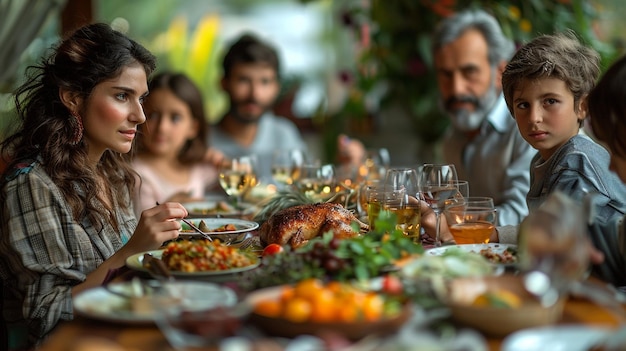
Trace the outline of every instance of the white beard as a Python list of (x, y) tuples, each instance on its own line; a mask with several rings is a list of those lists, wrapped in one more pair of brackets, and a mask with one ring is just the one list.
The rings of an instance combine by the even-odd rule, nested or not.
[(452, 126), (457, 130), (463, 132), (469, 132), (477, 130), (485, 119), (497, 101), (499, 93), (496, 90), (495, 86), (492, 83), (484, 96), (479, 98), (474, 111), (471, 111), (467, 109), (450, 110), (446, 109), (446, 111), (451, 120)]

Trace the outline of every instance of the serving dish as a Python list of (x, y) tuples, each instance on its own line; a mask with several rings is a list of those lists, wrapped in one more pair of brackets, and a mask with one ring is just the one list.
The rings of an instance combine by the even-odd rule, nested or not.
[[(151, 306), (150, 300), (151, 296), (143, 295), (137, 292), (136, 281), (128, 281), (90, 289), (78, 294), (73, 300), (74, 311), (83, 316), (94, 319), (117, 323), (130, 324), (149, 324), (155, 322), (155, 313)], [(230, 289), (212, 283), (195, 281), (177, 281), (168, 283), (184, 293), (185, 298), (195, 300), (202, 299), (202, 303), (195, 303), (194, 308), (205, 309), (218, 305), (225, 306), (231, 306), (237, 303), (236, 294)], [(219, 296), (219, 300), (210, 298)]]
[[(273, 336), (293, 338), (302, 335), (319, 335), (330, 332), (344, 337), (351, 340), (358, 340), (370, 335), (387, 335), (397, 331), (409, 320), (413, 313), (412, 307), (410, 303), (405, 303), (399, 313), (393, 316), (381, 318), (373, 321), (359, 320), (352, 322), (314, 322), (310, 321), (300, 322), (295, 322), (284, 318), (274, 317), (270, 317), (253, 312), (249, 316), (249, 321), (268, 334)], [(245, 301), (249, 306), (254, 306), (259, 302), (266, 299), (278, 299), (281, 295), (283, 290), (283, 286), (278, 286), (258, 290), (251, 293), (246, 297)]]
[[(544, 306), (524, 288), (521, 276), (507, 274), (498, 276), (490, 276), (458, 278), (448, 282), (448, 294), (446, 298), (446, 304), (450, 308), (453, 319), (458, 323), (469, 326), (489, 335), (501, 337), (522, 329), (550, 325), (561, 319), (564, 305), (564, 299), (550, 306)], [(508, 306), (492, 303), (477, 303), (477, 298), (490, 293), (499, 296), (515, 296), (515, 303)], [(501, 292), (506, 290), (507, 294)]]
[[(467, 244), (443, 246), (427, 249), (424, 254), (435, 256), (445, 255), (450, 250), (459, 250), (479, 254), (486, 258), (490, 262), (502, 268), (513, 268), (517, 266), (517, 245), (494, 243), (489, 243), (487, 244)], [(511, 262), (502, 262), (497, 260), (503, 257), (513, 258), (515, 260)], [(491, 257), (488, 256), (487, 252), (491, 254)], [(482, 255), (481, 251), (486, 253)]]

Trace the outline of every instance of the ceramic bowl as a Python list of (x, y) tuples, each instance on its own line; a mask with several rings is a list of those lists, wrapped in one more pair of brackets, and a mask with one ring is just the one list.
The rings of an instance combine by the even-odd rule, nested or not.
[[(506, 274), (499, 276), (491, 276), (468, 278), (459, 278), (449, 281), (447, 303), (451, 310), (452, 318), (460, 324), (474, 328), (489, 336), (503, 337), (517, 330), (553, 324), (561, 318), (563, 310), (564, 299), (551, 306), (542, 306), (536, 298), (525, 290), (520, 276)], [(477, 297), (488, 292), (495, 292), (501, 290), (506, 290), (518, 297), (520, 305), (516, 307), (500, 307), (489, 304), (485, 305), (478, 305), (474, 303)]]

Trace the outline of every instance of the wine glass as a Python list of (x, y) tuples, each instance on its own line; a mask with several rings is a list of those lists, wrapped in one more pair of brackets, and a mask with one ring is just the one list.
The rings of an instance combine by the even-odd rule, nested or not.
[(367, 217), (368, 213), (368, 204), (369, 198), (371, 193), (376, 190), (379, 186), (382, 187), (382, 181), (377, 179), (372, 179), (363, 181), (359, 186), (357, 192), (357, 211), (360, 217)]
[(568, 292), (578, 282), (584, 278), (589, 264), (589, 242), (586, 231), (585, 214), (581, 206), (562, 193), (556, 192), (549, 195), (545, 202), (526, 217), (520, 225), (518, 242), (519, 266), (524, 275), (524, 284), (527, 290), (539, 297), (543, 304), (549, 306), (555, 303)]
[(364, 175), (366, 179), (382, 179), (386, 174), (387, 169), (389, 169), (390, 165), (390, 158), (389, 151), (385, 148), (370, 148), (366, 150), (365, 159), (359, 171), (359, 173)]
[(416, 170), (411, 168), (392, 168), (387, 171), (385, 177), (383, 187), (382, 210), (388, 211), (395, 214), (397, 219), (397, 229), (401, 230), (404, 234), (416, 242), (420, 242), (420, 232), (421, 216), (419, 196), (419, 189), (418, 178)]
[(272, 164), (271, 166), (272, 176), (275, 181), (284, 188), (285, 187), (294, 183), (294, 178), (298, 173), (298, 168), (301, 167), (304, 162), (304, 153), (300, 150), (296, 150), (278, 149), (273, 152), (272, 157)]
[(301, 192), (310, 197), (317, 199), (324, 200), (330, 197), (333, 190), (335, 179), (335, 170), (333, 165), (329, 164), (320, 165), (318, 161), (314, 163), (304, 164), (300, 169), (299, 176), (296, 183)]
[(436, 218), (436, 225), (435, 246), (441, 246), (440, 227), (441, 215), (445, 207), (446, 201), (454, 196), (458, 193), (458, 189), (456, 183), (458, 179), (454, 164), (424, 164), (421, 168), (419, 180), (419, 186), (421, 190), (422, 199), (427, 202), (435, 214)]
[(219, 168), (219, 182), (224, 191), (233, 199), (236, 207), (240, 209), (243, 202), (243, 196), (247, 191), (256, 185), (255, 162), (255, 158), (252, 156), (243, 156), (223, 161)]

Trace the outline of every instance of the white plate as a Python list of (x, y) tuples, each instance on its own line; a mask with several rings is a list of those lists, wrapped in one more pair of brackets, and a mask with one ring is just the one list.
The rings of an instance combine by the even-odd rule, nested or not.
[(550, 327), (526, 329), (513, 333), (504, 339), (501, 349), (503, 351), (541, 351), (545, 350), (556, 351), (585, 351), (589, 350), (591, 346), (603, 339), (612, 330), (607, 328), (578, 325), (563, 325)]
[(182, 204), (187, 210), (190, 218), (213, 216), (236, 216), (248, 213), (253, 210), (254, 206), (248, 203), (243, 203), (239, 205), (243, 209), (239, 210), (229, 204), (226, 198), (222, 199), (211, 199), (206, 201), (188, 202)]
[[(226, 281), (233, 277), (234, 274), (254, 269), (260, 265), (260, 261), (257, 256), (251, 258), (255, 261), (251, 266), (241, 267), (225, 270), (217, 271), (184, 272), (171, 271), (171, 273), (174, 277), (181, 278), (196, 278), (204, 280), (208, 280), (218, 282)], [(153, 251), (142, 252), (128, 257), (125, 265), (132, 269), (143, 272), (148, 272), (148, 270), (143, 264), (143, 257), (145, 253), (150, 253), (155, 259), (161, 259), (164, 250), (151, 250)]]
[[(479, 254), (481, 250), (491, 248), (492, 252), (497, 254), (501, 254), (507, 250), (507, 249), (511, 249), (517, 251), (517, 246), (513, 245), (496, 243), (489, 243), (487, 244), (467, 244), (457, 245), (443, 246), (429, 249), (425, 251), (426, 254), (434, 256), (439, 256), (444, 254), (447, 250), (454, 249), (460, 249), (467, 252), (473, 252)], [(509, 264), (502, 264), (505, 266), (511, 266), (516, 264), (514, 262)]]
[[(188, 220), (198, 227), (200, 226), (200, 222), (203, 221), (210, 230), (203, 232), (206, 234), (239, 234), (249, 232), (258, 228), (259, 226), (258, 222), (232, 218), (189, 218)], [(188, 227), (187, 224), (181, 222), (184, 235), (191, 235), (202, 236)], [(233, 224), (236, 228), (236, 230), (226, 231), (215, 231), (213, 230), (228, 224)]]
[[(155, 318), (154, 313), (149, 307), (142, 312), (137, 312), (133, 311), (130, 299), (115, 294), (103, 287), (97, 287), (81, 293), (73, 299), (73, 303), (74, 311), (79, 314), (91, 318), (112, 322), (130, 324), (144, 324), (153, 323)], [(181, 290), (189, 293), (191, 297), (198, 296), (221, 296), (219, 303), (223, 305), (234, 305), (237, 301), (236, 294), (230, 289), (212, 283), (192, 281), (186, 281), (173, 283), (181, 286)], [(133, 290), (131, 282), (109, 284), (109, 289), (123, 293), (129, 293)], [(199, 308), (205, 308), (212, 307), (208, 304), (216, 304), (210, 299), (204, 299), (202, 304), (198, 304)]]

